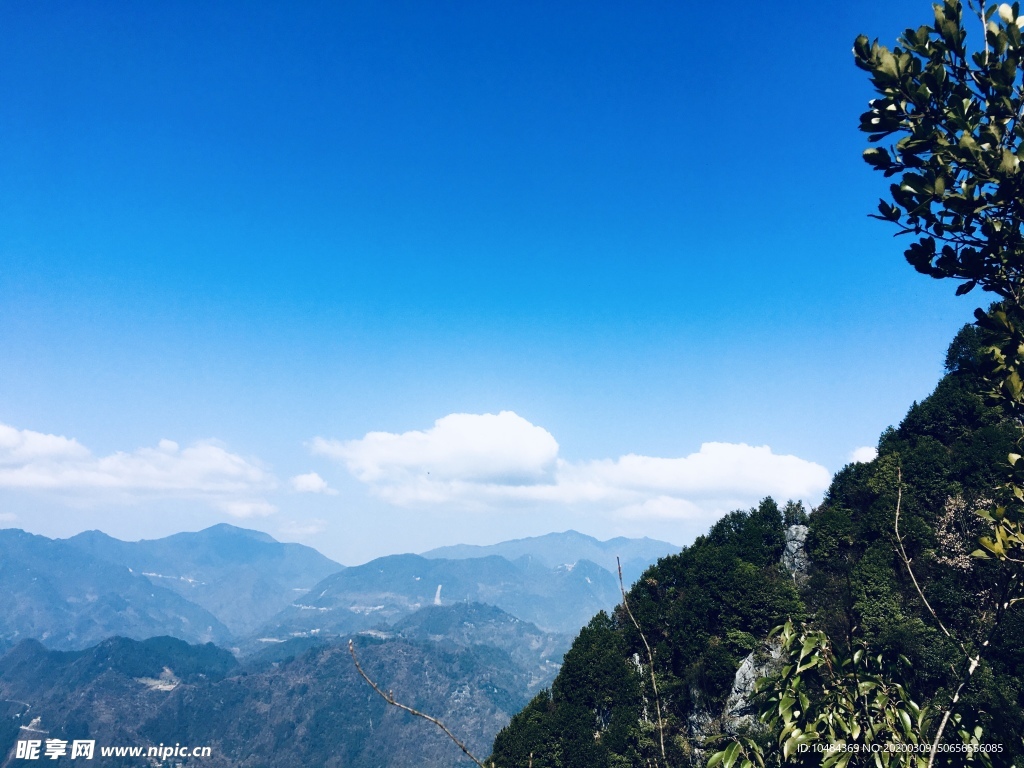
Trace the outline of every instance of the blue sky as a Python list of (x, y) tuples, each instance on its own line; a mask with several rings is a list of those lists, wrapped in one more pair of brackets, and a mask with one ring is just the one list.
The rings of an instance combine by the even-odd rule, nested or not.
[(759, 478), (785, 477), (762, 492), (820, 494), (821, 469), (834, 472), (935, 385), (948, 341), (981, 298), (953, 299), (953, 288), (913, 273), (885, 225), (866, 218), (887, 183), (862, 163), (857, 118), (872, 93), (849, 51), (858, 32), (887, 40), (932, 18), (928, 2), (832, 5), (792, 3), (771, 10), (674, 3), (350, 3), (4, 4), (0, 26), (0, 426), (0, 512), (4, 524), (61, 537), (93, 527), (127, 538), (156, 536), (226, 520), (315, 545), (344, 562), (460, 541), (486, 542), (572, 527), (596, 535), (652, 535), (685, 544), (727, 506), (756, 500)]

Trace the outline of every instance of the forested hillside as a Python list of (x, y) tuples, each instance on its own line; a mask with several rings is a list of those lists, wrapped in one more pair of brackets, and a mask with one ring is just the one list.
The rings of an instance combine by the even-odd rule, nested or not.
[[(98, 746), (122, 745), (136, 747), (175, 743), (210, 746), (211, 755), (182, 764), (215, 768), (292, 768), (299, 765), (344, 768), (450, 768), (472, 764), (447, 738), (430, 724), (389, 706), (360, 678), (345, 643), (333, 639), (279, 644), (240, 664), (229, 652), (212, 645), (190, 645), (170, 637), (139, 641), (114, 637), (84, 651), (50, 651), (34, 639), (21, 642), (0, 660), (0, 766), (22, 765), (15, 752), (16, 739), (94, 739)], [(435, 713), (466, 737), (472, 750), (484, 752), (494, 735), (550, 676), (563, 652), (562, 640), (487, 605), (466, 604), (422, 609), (389, 634), (378, 632), (355, 637), (355, 647), (366, 673), (416, 706)], [(103, 758), (102, 765), (141, 765), (140, 759)], [(77, 765), (67, 754), (49, 765)]]
[[(651, 647), (659, 696), (654, 696), (645, 644), (622, 605), (610, 616), (600, 613), (577, 638), (550, 690), (540, 693), (497, 737), (492, 755), (497, 768), (589, 768), (662, 764), (660, 742), (663, 729), (667, 762), (674, 766), (699, 765), (732, 734), (750, 728), (751, 700), (743, 693), (752, 672), (771, 670), (772, 645), (764, 643), (770, 629), (789, 618), (826, 630), (838, 647), (858, 636), (895, 665), (903, 653), (905, 683), (921, 702), (947, 700), (959, 677), (957, 650), (938, 628), (915, 589), (896, 547), (897, 490), (902, 486), (900, 531), (920, 585), (939, 617), (956, 635), (971, 638), (980, 631), (979, 601), (991, 587), (995, 562), (969, 557), (982, 526), (974, 512), (998, 486), (1016, 433), (999, 410), (985, 404), (978, 366), (980, 340), (975, 326), (959, 332), (947, 354), (947, 373), (929, 398), (912, 406), (901, 424), (880, 436), (878, 457), (873, 462), (849, 465), (837, 474), (822, 504), (805, 519), (801, 506), (765, 499), (755, 510), (731, 513), (679, 554), (664, 558), (646, 572), (628, 593), (629, 606)], [(1005, 747), (993, 763), (1008, 766), (1024, 754), (1024, 612), (1019, 604), (1010, 609), (991, 640), (991, 650), (965, 690), (961, 713), (985, 727), (985, 740)], [(792, 573), (781, 562), (789, 528), (807, 521), (806, 568)]]

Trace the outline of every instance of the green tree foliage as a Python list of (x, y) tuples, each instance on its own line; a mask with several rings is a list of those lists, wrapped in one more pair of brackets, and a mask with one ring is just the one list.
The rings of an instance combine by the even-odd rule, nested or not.
[[(769, 766), (840, 768), (863, 765), (887, 768), (926, 768), (931, 760), (930, 743), (924, 736), (933, 730), (934, 713), (916, 703), (898, 680), (901, 674), (887, 665), (883, 654), (873, 655), (867, 645), (858, 641), (846, 657), (839, 656), (825, 632), (810, 630), (798, 631), (790, 621), (777, 630), (785, 663), (777, 677), (763, 679), (761, 688), (766, 691), (762, 719), (776, 735), (777, 745), (766, 751), (760, 742), (744, 737), (736, 738), (725, 749), (712, 755), (706, 768), (765, 768)], [(987, 744), (982, 743), (983, 730), (979, 725), (969, 732), (955, 718), (959, 749), (939, 753), (936, 765), (992, 765)], [(911, 663), (902, 657), (903, 666)]]
[[(495, 754), (503, 754), (505, 765), (532, 765), (538, 768), (598, 768), (631, 764), (637, 757), (635, 731), (642, 714), (638, 671), (627, 655), (623, 639), (611, 617), (601, 612), (583, 629), (565, 658), (563, 670), (550, 690), (541, 691), (525, 709), (515, 716), (517, 728), (503, 730), (496, 739)], [(538, 745), (547, 745), (551, 749), (540, 749)]]
[[(950, 720), (949, 740), (975, 739), (974, 729), (981, 726), (984, 742), (1004, 745), (1004, 752), (992, 756), (995, 766), (1024, 765), (1024, 612), (1019, 605), (1010, 608), (992, 633), (993, 606), (1004, 563), (970, 556), (987, 524), (973, 512), (1005, 478), (1006, 454), (1013, 450), (1018, 428), (1003, 410), (986, 402), (987, 383), (976, 367), (987, 339), (972, 325), (959, 333), (949, 348), (947, 374), (927, 399), (913, 405), (900, 425), (883, 432), (875, 461), (847, 466), (836, 475), (821, 505), (809, 515), (806, 549), (810, 564), (807, 578), (796, 582), (778, 566), (786, 524), (800, 524), (805, 515), (794, 506), (781, 509), (768, 499), (755, 510), (729, 514), (690, 547), (650, 569), (628, 593), (629, 603), (654, 650), (656, 673), (666, 715), (669, 764), (675, 768), (700, 764), (728, 740), (699, 739), (691, 717), (720, 711), (741, 659), (761, 645), (771, 629), (791, 618), (800, 641), (791, 647), (798, 667), (806, 638), (817, 638), (810, 652), (830, 660), (822, 669), (841, 670), (862, 649), (857, 675), (874, 677), (896, 695), (871, 715), (880, 719), (917, 706), (924, 714), (921, 724), (933, 736), (944, 709), (962, 679), (965, 658), (957, 643), (942, 633), (921, 600), (898, 553), (894, 530), (897, 491), (902, 488), (900, 532), (922, 589), (945, 626), (972, 651), (989, 639), (984, 659), (961, 694), (958, 722)], [(624, 721), (628, 710), (638, 714), (626, 736), (610, 749), (598, 723), (598, 696), (616, 697), (615, 675), (591, 675), (580, 670), (583, 657), (570, 653), (553, 691), (537, 697), (498, 737), (493, 751), (497, 768), (526, 768), (531, 752), (537, 768), (563, 765), (570, 741), (599, 745), (589, 756), (594, 765), (655, 765), (660, 757), (643, 645), (628, 617), (617, 611), (603, 625), (616, 642), (586, 641), (590, 660), (597, 647), (632, 666), (639, 698), (620, 700)], [(789, 715), (811, 725), (828, 710), (827, 683), (833, 682), (834, 704), (849, 700), (848, 676), (826, 677), (820, 670), (802, 673), (800, 686), (783, 674), (778, 689), (764, 688), (767, 736), (749, 735), (764, 746), (764, 760), (779, 757), (778, 740), (787, 721), (778, 708), (779, 690), (803, 691), (812, 707), (790, 708)], [(586, 703), (587, 715), (571, 722), (561, 714), (570, 694)], [(822, 742), (832, 737), (819, 727)]]
[[(988, 642), (980, 670), (963, 689), (958, 709), (966, 728), (983, 727), (987, 742), (1004, 744), (1006, 765), (1020, 755), (1024, 730), (1024, 672), (1013, 642), (1003, 630), (991, 635), (1005, 573), (999, 564), (970, 557), (984, 525), (973, 509), (987, 504), (1004, 475), (1005, 457), (1017, 435), (1015, 424), (998, 409), (985, 405), (984, 384), (971, 362), (978, 358), (982, 337), (968, 329), (955, 338), (947, 358), (950, 372), (927, 400), (912, 407), (899, 427), (881, 436), (878, 458), (872, 463), (847, 466), (836, 477), (821, 507), (812, 516), (807, 550), (813, 566), (808, 586), (809, 609), (839, 652), (848, 655), (859, 642), (883, 654), (890, 667), (901, 654), (911, 661), (899, 677), (917, 701), (937, 711), (948, 705), (964, 679), (966, 661), (962, 643), (973, 656)], [(952, 636), (946, 636), (916, 588), (894, 541), (897, 505), (901, 510), (900, 533), (915, 575), (937, 617)], [(919, 738), (935, 736), (940, 719), (923, 721)], [(888, 736), (906, 743), (897, 731)]]
[[(972, 557), (975, 542), (987, 526), (974, 510), (990, 505), (992, 494), (1005, 479), (1006, 458), (1019, 434), (1017, 423), (1001, 409), (986, 403), (987, 384), (975, 364), (983, 354), (987, 336), (971, 325), (957, 333), (947, 356), (947, 374), (929, 398), (912, 406), (900, 426), (883, 432), (875, 461), (847, 466), (835, 476), (822, 504), (811, 514), (807, 550), (812, 569), (803, 591), (811, 626), (801, 629), (799, 643), (787, 642), (790, 659), (781, 677), (761, 684), (768, 697), (761, 715), (777, 740), (777, 748), (763, 751), (739, 738), (729, 748), (735, 765), (869, 765), (875, 759), (866, 753), (841, 751), (847, 743), (913, 745), (932, 741), (952, 700), (956, 698), (944, 741), (947, 747), (978, 741), (1002, 746), (1003, 752), (988, 755), (996, 765), (1010, 765), (1024, 757), (1024, 656), (1019, 649), (1024, 620), (1020, 606), (1000, 606), (1012, 577), (1001, 562)], [(887, 693), (877, 708), (871, 698), (865, 707), (851, 710), (851, 679), (858, 676)], [(801, 743), (832, 743), (833, 752), (785, 756), (782, 745), (806, 737)], [(892, 765), (929, 766), (930, 753), (891, 752)], [(966, 753), (949, 752), (938, 756), (933, 765), (964, 764)], [(816, 657), (827, 661), (808, 668), (814, 679), (795, 671)], [(810, 702), (786, 710), (781, 700), (798, 700), (802, 693)], [(918, 585), (900, 556), (901, 541)], [(979, 659), (975, 672), (965, 674), (973, 658)], [(900, 711), (908, 712), (913, 727), (908, 729)], [(900, 541), (895, 537), (898, 509)], [(861, 664), (874, 665), (853, 675)]]
[[(947, 375), (930, 398), (912, 407), (901, 425), (882, 434), (876, 461), (848, 466), (836, 476), (822, 505), (809, 516), (809, 579), (789, 582), (778, 569), (783, 523), (803, 524), (793, 512), (765, 502), (757, 510), (729, 515), (681, 555), (661, 562), (633, 587), (628, 600), (651, 643), (670, 736), (670, 765), (704, 764), (697, 739), (694, 717), (722, 703), (740, 655), (784, 616), (795, 620), (781, 631), (782, 672), (761, 684), (763, 733), (731, 733), (711, 761), (722, 766), (784, 764), (855, 766), (967, 764), (963, 753), (900, 753), (894, 758), (851, 752), (802, 757), (796, 747), (813, 743), (965, 745), (983, 739), (1003, 750), (988, 755), (996, 765), (1024, 764), (1024, 594), (1024, 244), (1024, 85), (1021, 66), (1023, 21), (1018, 4), (991, 6), (970, 18), (957, 0), (934, 5), (934, 23), (906, 31), (893, 50), (861, 36), (853, 45), (856, 64), (868, 72), (878, 95), (860, 121), (871, 143), (864, 160), (894, 181), (877, 215), (909, 240), (904, 256), (919, 273), (959, 281), (958, 296), (979, 287), (1000, 297), (987, 311), (976, 310), (977, 325), (959, 333), (946, 356)], [(501, 767), (524, 765), (527, 752), (504, 751), (522, 725), (515, 718), (494, 749)], [(556, 762), (561, 733), (533, 731), (541, 741), (521, 745)], [(616, 614), (612, 626), (640, 667), (636, 631)], [(634, 742), (641, 758), (658, 765), (658, 755), (643, 745), (642, 714)], [(561, 707), (557, 694), (542, 703), (548, 716)], [(649, 691), (640, 675), (641, 709)], [(968, 24), (979, 31), (969, 47)]]
[[(860, 123), (874, 143), (899, 135), (891, 152), (877, 147), (865, 151), (865, 160), (886, 175), (900, 178), (890, 189), (892, 202), (881, 201), (879, 213), (913, 238), (904, 255), (915, 268), (934, 277), (963, 281), (956, 292), (963, 295), (978, 285), (1002, 298), (986, 312), (978, 308), (976, 336), (984, 345), (977, 357), (965, 354), (970, 346), (963, 337), (951, 350), (946, 363), (981, 371), (988, 378), (990, 400), (1010, 417), (1018, 448), (1007, 453), (1008, 464), (994, 460), (990, 466), (1004, 469), (1003, 478), (989, 486), (989, 498), (976, 505), (988, 531), (978, 539), (980, 546), (972, 556), (997, 562), (1000, 568), (985, 571), (989, 607), (979, 615), (978, 627), (964, 628), (964, 634), (951, 633), (932, 609), (932, 618), (949, 640), (955, 640), (971, 664), (961, 686), (966, 685), (987, 656), (989, 637), (999, 634), (1001, 622), (1017, 618), (1011, 609), (1024, 598), (1021, 588), (1024, 560), (1024, 464), (1021, 460), (1024, 406), (1024, 174), (1020, 171), (1024, 147), (1024, 85), (1021, 81), (1022, 33), (1024, 22), (1018, 3), (979, 8), (978, 19), (984, 34), (971, 51), (962, 6), (955, 0), (934, 8), (935, 25), (907, 31), (892, 51), (861, 36), (853, 48), (857, 65), (869, 72), (878, 95)], [(958, 704), (959, 687), (948, 711)]]
[(907, 30), (893, 50), (860, 35), (854, 45), (856, 65), (869, 72), (878, 96), (861, 117), (861, 128), (874, 144), (899, 136), (889, 148), (874, 147), (865, 151), (865, 160), (888, 177), (899, 177), (890, 187), (891, 201), (882, 200), (879, 205), (880, 218), (893, 222), (912, 238), (905, 252), (908, 262), (925, 275), (963, 281), (957, 293), (967, 293), (977, 285), (1019, 304), (1024, 286), (1024, 238), (1020, 226), (1024, 218), (1024, 178), (1019, 174), (1024, 128), (1019, 85), (1022, 45), (1016, 5), (993, 6), (976, 22), (986, 35), (972, 51), (969, 47), (964, 7), (956, 0), (934, 6), (934, 25)]
[[(728, 514), (693, 545), (651, 567), (628, 593), (629, 604), (652, 649), (666, 730), (666, 745), (672, 765), (688, 765), (693, 751), (689, 723), (691, 716), (719, 711), (729, 693), (739, 663), (773, 627), (791, 616), (803, 616), (803, 607), (792, 578), (778, 565), (785, 544), (783, 510), (769, 497), (753, 510)], [(550, 692), (541, 692), (496, 738), (492, 759), (498, 768), (517, 768), (530, 765), (541, 768), (662, 765), (646, 652), (640, 635), (621, 607), (610, 617), (600, 614), (579, 634)], [(790, 516), (802, 519), (805, 513), (796, 504), (787, 507)]]
[(801, 502), (789, 500), (786, 504), (782, 511), (784, 522), (787, 527), (793, 525), (806, 525), (809, 521), (809, 517), (806, 510)]
[[(1019, 83), (1024, 21), (1017, 3), (978, 9), (979, 43), (971, 50), (962, 5), (956, 0), (934, 6), (934, 25), (907, 30), (892, 50), (861, 35), (853, 45), (856, 64), (868, 72), (878, 95), (860, 121), (871, 143), (896, 142), (864, 151), (865, 161), (895, 180), (876, 217), (891, 222), (910, 240), (904, 256), (919, 273), (960, 281), (958, 296), (979, 286), (1001, 297), (988, 311), (976, 310), (977, 326), (960, 332), (946, 356), (949, 375), (927, 404), (913, 407), (900, 429), (882, 435), (879, 459), (870, 466), (846, 468), (812, 521), (811, 551), (818, 604), (842, 606), (843, 611), (818, 611), (829, 631), (816, 636), (824, 643), (843, 638), (850, 649), (861, 642), (914, 657), (912, 690), (930, 700), (941, 715), (929, 722), (924, 713), (911, 730), (898, 719), (881, 727), (880, 737), (898, 744), (910, 737), (941, 745), (948, 725), (968, 713), (978, 721), (976, 732), (1004, 736), (1015, 753), (1021, 744), (1020, 673), (1004, 627), (1018, 623), (1023, 542), (1021, 504), (1024, 500), (1024, 451), (1007, 450), (1022, 437), (1024, 346), (1024, 179), (1020, 168), (1024, 145), (1024, 86)], [(762, 717), (780, 731), (780, 744), (819, 733), (823, 714), (814, 719), (806, 705), (799, 718), (766, 707)], [(822, 712), (849, 727), (855, 716), (845, 708), (843, 680), (830, 679), (821, 688)], [(742, 744), (738, 740), (714, 759), (736, 764)], [(995, 409), (985, 410), (971, 394), (986, 389)], [(937, 765), (934, 754), (898, 764)], [(792, 684), (783, 676), (768, 687), (777, 693)], [(747, 752), (761, 761), (761, 753), (752, 745)], [(878, 685), (896, 685), (882, 675)], [(979, 373), (988, 381), (976, 388)]]

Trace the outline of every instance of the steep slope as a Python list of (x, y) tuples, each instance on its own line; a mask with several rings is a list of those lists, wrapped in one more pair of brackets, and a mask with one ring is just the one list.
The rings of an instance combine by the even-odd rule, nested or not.
[(249, 634), (310, 589), (315, 583), (344, 567), (309, 547), (277, 541), (265, 533), (219, 524), (195, 533), (186, 532), (159, 539), (133, 542), (120, 541), (98, 531), (89, 531), (67, 539), (68, 543), (96, 557), (143, 574), (155, 584), (171, 590), (215, 615), (237, 636)]
[[(658, 561), (629, 592), (630, 605), (650, 644), (658, 667), (660, 700), (669, 740), (670, 763), (687, 766), (692, 749), (687, 740), (692, 721), (721, 707), (730, 692), (737, 667), (774, 624), (803, 611), (793, 578), (778, 565), (786, 545), (784, 513), (770, 498), (751, 511), (730, 513), (680, 554)], [(574, 642), (550, 691), (543, 692), (496, 738), (493, 756), (499, 768), (510, 768), (528, 763), (531, 752), (536, 768), (591, 768), (616, 764), (641, 765), (655, 756), (655, 716), (649, 693), (644, 693), (646, 648), (623, 609), (610, 615), (599, 613)]]
[[(660, 561), (629, 592), (630, 605), (653, 648), (671, 765), (702, 765), (716, 734), (735, 726), (716, 716), (738, 684), (737, 671), (742, 659), (754, 658), (767, 629), (787, 618), (806, 619), (825, 629), (840, 647), (854, 630), (893, 661), (902, 652), (910, 661), (905, 681), (919, 701), (947, 702), (958, 681), (953, 671), (964, 662), (953, 644), (943, 637), (919, 597), (895, 548), (895, 524), (898, 478), (902, 478), (901, 529), (919, 582), (946, 626), (978, 647), (983, 640), (978, 605), (992, 587), (997, 565), (968, 556), (981, 526), (970, 510), (985, 505), (999, 485), (1016, 432), (1001, 413), (986, 406), (976, 368), (979, 340), (970, 326), (955, 339), (947, 359), (948, 374), (926, 401), (913, 405), (901, 425), (882, 434), (877, 460), (844, 468), (836, 476), (821, 506), (811, 513), (805, 549), (808, 576), (794, 580), (779, 563), (786, 522), (803, 522), (794, 506), (781, 511), (770, 499), (748, 513), (732, 513), (680, 554)], [(543, 692), (495, 739), (494, 756), (498, 768), (524, 765), (532, 752), (535, 768), (636, 765), (660, 758), (644, 645), (621, 608), (610, 617), (598, 616), (574, 644), (549, 692)], [(985, 727), (986, 741), (1004, 746), (995, 764), (1007, 766), (1024, 756), (1024, 660), (1019, 641), (1024, 635), (1024, 605), (1011, 608), (986, 652), (987, 660), (965, 690), (961, 715)]]
[(227, 628), (209, 612), (124, 566), (111, 563), (60, 540), (52, 540), (14, 529), (0, 530), (0, 595), (0, 637), (9, 645), (26, 638), (35, 638), (56, 649), (82, 648), (115, 634), (138, 638), (160, 635), (171, 635), (195, 642), (226, 642), (230, 636)]
[(427, 606), (396, 623), (393, 628), (394, 635), (410, 640), (438, 642), (444, 647), (459, 647), (490, 646), (505, 652), (521, 668), (532, 675), (527, 687), (531, 694), (550, 683), (561, 666), (562, 659), (572, 640), (572, 635), (546, 632), (493, 606), (476, 603), (458, 603), (451, 606)]
[[(164, 638), (144, 643), (115, 639), (83, 652), (62, 655), (27, 641), (0, 660), (0, 705), (13, 703), (0, 714), (0, 766), (21, 765), (11, 751), (18, 725), (33, 725), (22, 737), (96, 740), (96, 746), (178, 744), (211, 746), (213, 755), (182, 764), (220, 768), (290, 768), (301, 765), (353, 768), (397, 768), (411, 765), (438, 768), (470, 765), (458, 748), (433, 726), (387, 705), (358, 675), (344, 644), (326, 645), (277, 663), (239, 670), (230, 655), (209, 646), (189, 646)], [(362, 665), (373, 678), (404, 701), (440, 717), (457, 732), (465, 734), (472, 750), (484, 753), (493, 736), (528, 699), (529, 676), (506, 653), (486, 645), (445, 648), (436, 643), (362, 637), (355, 640)], [(74, 765), (78, 762), (62, 758), (49, 764)], [(104, 759), (103, 765), (117, 765), (116, 760)], [(139, 759), (122, 764), (139, 765)]]
[(999, 564), (970, 557), (984, 526), (973, 510), (990, 506), (1005, 478), (1007, 453), (1014, 449), (1017, 428), (984, 401), (985, 385), (977, 373), (979, 334), (969, 325), (958, 334), (947, 355), (947, 375), (927, 399), (912, 406), (901, 424), (881, 435), (878, 458), (871, 463), (848, 466), (837, 474), (822, 504), (811, 518), (807, 549), (812, 573), (806, 591), (808, 606), (831, 636), (843, 638), (854, 626), (877, 647), (911, 659), (905, 681), (918, 697), (947, 701), (960, 681), (950, 670), (963, 666), (958, 646), (945, 637), (916, 592), (894, 544), (898, 475), (903, 479), (899, 530), (923, 591), (946, 627), (973, 646), (989, 641), (985, 664), (962, 694), (964, 715), (985, 727), (986, 740), (1006, 745), (1006, 765), (1024, 756), (1024, 657), (1019, 646), (1024, 633), (1024, 605), (1011, 608), (991, 638), (980, 606), (996, 587)]

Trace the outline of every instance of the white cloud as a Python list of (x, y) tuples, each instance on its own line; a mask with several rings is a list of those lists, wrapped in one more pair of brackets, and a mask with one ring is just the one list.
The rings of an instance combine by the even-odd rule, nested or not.
[(667, 496), (659, 496), (622, 507), (618, 511), (622, 517), (629, 519), (656, 520), (702, 520), (705, 516), (704, 511), (696, 504), (688, 500)]
[(14, 522), (18, 520), (18, 515), (11, 513), (0, 513), (0, 523)]
[(852, 463), (866, 463), (872, 461), (877, 457), (878, 453), (876, 448), (872, 446), (863, 446), (857, 448), (850, 453), (849, 460)]
[(231, 516), (239, 518), (266, 517), (272, 514), (278, 510), (274, 505), (262, 499), (254, 499), (252, 500), (224, 500), (217, 503), (218, 507)]
[(632, 455), (573, 463), (558, 458), (558, 444), (550, 433), (507, 410), (497, 415), (452, 414), (436, 421), (432, 429), (400, 433), (369, 432), (362, 440), (341, 441), (318, 438), (312, 443), (313, 452), (342, 461), (350, 473), (383, 499), (400, 506), (447, 505), (484, 509), (527, 504), (555, 504), (600, 508), (625, 518), (708, 520), (732, 509), (747, 507), (769, 494), (782, 501), (790, 498), (817, 501), (831, 480), (826, 468), (795, 456), (775, 454), (768, 446), (707, 442), (698, 451), (677, 459)]
[(723, 492), (740, 497), (773, 495), (783, 497), (806, 498), (818, 494), (829, 483), (830, 475), (825, 468), (794, 456), (774, 454), (768, 446), (711, 442), (702, 444), (700, 451), (681, 458), (659, 458), (630, 454), (615, 460), (594, 461), (575, 466), (567, 465), (561, 476), (571, 481), (597, 485), (603, 488), (653, 492), (689, 499), (722, 497)]
[(315, 472), (294, 476), (290, 480), (293, 490), (299, 493), (309, 493), (333, 495), (337, 495), (338, 491), (329, 487), (326, 481)]
[(81, 459), (89, 456), (88, 450), (75, 440), (60, 436), (36, 432), (29, 430), (19, 430), (0, 423), (0, 467), (16, 466), (40, 460), (69, 459)]
[(278, 530), (284, 537), (305, 538), (323, 533), (328, 529), (327, 523), (324, 519), (314, 518), (303, 521), (297, 521), (293, 520), (283, 525)]
[(61, 436), (17, 429), (0, 423), (0, 488), (74, 494), (76, 501), (130, 501), (152, 497), (201, 498), (237, 517), (272, 513), (273, 507), (258, 496), (276, 485), (273, 475), (253, 461), (231, 452), (218, 442), (210, 440), (197, 442), (185, 448), (170, 440), (160, 440), (156, 447), (141, 448), (131, 452), (120, 451), (104, 456), (95, 456), (77, 440)]
[(559, 446), (550, 433), (508, 410), (496, 414), (452, 414), (437, 420), (431, 429), (401, 433), (371, 432), (361, 439), (343, 442), (316, 438), (312, 446), (314, 453), (342, 460), (355, 477), (365, 483), (415, 482), (419, 478), (434, 483), (457, 482), (508, 485), (531, 484), (551, 479)]

